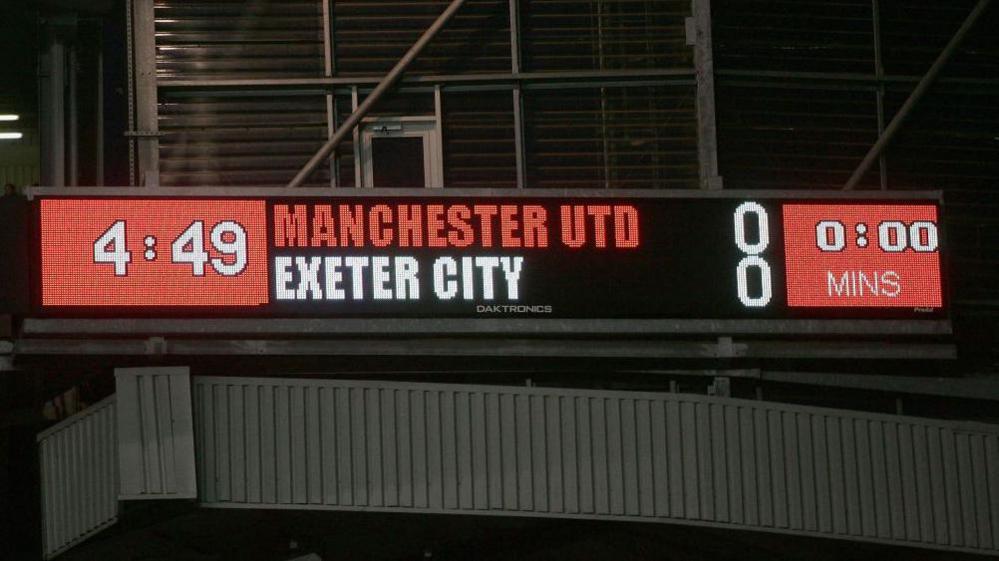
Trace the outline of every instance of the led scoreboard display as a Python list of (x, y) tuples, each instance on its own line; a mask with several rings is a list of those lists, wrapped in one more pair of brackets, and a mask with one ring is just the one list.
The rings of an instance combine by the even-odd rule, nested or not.
[(937, 200), (775, 198), (744, 193), (641, 197), (561, 196), (496, 197), (465, 194), (382, 196), (376, 192), (362, 195), (205, 198), (192, 197), (36, 196), (36, 314), (48, 317), (505, 318), (626, 319), (938, 319), (946, 316)]

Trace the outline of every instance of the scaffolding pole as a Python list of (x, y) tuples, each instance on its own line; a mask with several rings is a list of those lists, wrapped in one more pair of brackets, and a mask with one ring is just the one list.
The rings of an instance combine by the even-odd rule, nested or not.
[(915, 106), (920, 100), (934, 81), (961, 43), (967, 34), (987, 8), (991, 0), (980, 0), (956, 32), (899, 110), (871, 148), (843, 187), (844, 190), (853, 190), (900, 128)]
[(354, 129), (375, 104), (399, 79), (423, 49), (447, 23), (463, 4), (466, 0), (453, 0), (450, 4), (390, 71), (339, 128), (336, 132), (305, 165), (288, 184), (287, 188), (299, 187), (306, 179), (336, 148), (347, 135), (352, 133)]

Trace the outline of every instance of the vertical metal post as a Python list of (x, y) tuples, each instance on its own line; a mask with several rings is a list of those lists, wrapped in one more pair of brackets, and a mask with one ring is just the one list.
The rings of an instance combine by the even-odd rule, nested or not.
[[(607, 89), (602, 87), (598, 90), (600, 97), (601, 137), (602, 153), (602, 166), (604, 189), (610, 189), (610, 161), (608, 131), (607, 108)], [(595, 5), (596, 11), (596, 25), (597, 35), (596, 39), (597, 47), (597, 66), (599, 70), (604, 70), (605, 66), (604, 57), (603, 3), (601, 0), (597, 0)]]
[(712, 42), (710, 0), (692, 0), (693, 21), (694, 27), (694, 60), (696, 79), (696, 104), (698, 127), (698, 150), (700, 185), (701, 189), (720, 189), (724, 186), (718, 172), (717, 140), (714, 85), (713, 53)]
[[(516, 185), (518, 189), (526, 188), (526, 175), (525, 168), (523, 106), (522, 94), (519, 82), (513, 87), (512, 96), (514, 131), (516, 178)], [(519, 6), (519, 0), (509, 0), (511, 57), (511, 70), (514, 75), (518, 75), (521, 71), (520, 27)]]
[(134, 56), (136, 93), (136, 125), (142, 134), (138, 139), (138, 158), (140, 174), (140, 182), (146, 186), (159, 186), (159, 141), (156, 135), (158, 131), (158, 103), (156, 79), (155, 42), (155, 17), (153, 0), (134, 0), (133, 21)]
[[(128, 131), (135, 131), (134, 92), (134, 65), (133, 0), (126, 0), (125, 4), (126, 12), (126, 50), (127, 64), (126, 68), (127, 74), (127, 121)], [(136, 186), (135, 151), (135, 136), (128, 135), (129, 184), (130, 188)]]
[[(360, 131), (362, 124), (358, 122), (358, 126), (354, 127), (352, 131), (352, 136), (354, 159), (355, 181), (355, 188), (362, 188), (363, 184), (363, 178), (360, 137)], [(357, 86), (353, 86), (351, 90), (351, 105), (352, 113), (356, 113), (359, 105), (359, 94)]]
[[(336, 159), (333, 171), (334, 176), (332, 179), (334, 187), (343, 187), (343, 179), (340, 174), (340, 159), (338, 155)], [(336, 125), (339, 121), (339, 104), (334, 95), (332, 102), (332, 123), (333, 121), (332, 129), (335, 133)]]
[(97, 85), (96, 106), (95, 157), (96, 161), (95, 180), (95, 185), (100, 186), (104, 185), (104, 81), (103, 41), (97, 53)]
[(607, 88), (599, 87), (600, 103), (601, 125), (602, 154), (604, 189), (610, 189), (611, 185), (610, 179), (610, 150), (608, 134), (607, 101)]
[[(324, 77), (332, 77), (334, 72), (332, 25), (330, 0), (322, 0), (323, 35), (324, 57)], [(326, 93), (326, 112), (328, 139), (332, 138), (335, 133), (336, 123), (336, 115), (334, 105), (334, 97), (332, 91)], [(329, 161), (330, 185), (333, 188), (339, 187), (337, 171), (339, 156), (335, 154)]]
[[(430, 156), (433, 158), (439, 158), (439, 161), (432, 164), (435, 166), (439, 164), (441, 169), (444, 170), (444, 145), (442, 125), (443, 116), (442, 103), (442, 93), (440, 84), (435, 84), (434, 89), (435, 127), (434, 132), (436, 136), (437, 153)], [(443, 188), (443, 184), (431, 184), (427, 187), (434, 188)], [(441, 176), (441, 183), (445, 179)], [(431, 173), (431, 177), (437, 174)]]
[(67, 117), (68, 165), (67, 184), (74, 187), (78, 185), (79, 175), (79, 146), (78, 99), (78, 82), (77, 77), (78, 55), (77, 46), (70, 46), (68, 50), (68, 61), (66, 72), (68, 83), (68, 113)]
[(526, 166), (525, 155), (523, 103), (520, 84), (514, 86), (512, 93), (513, 114), (514, 124), (515, 158), (516, 172), (516, 185), (518, 189), (522, 189), (526, 188)]
[[(883, 79), (884, 75), (880, 25), (880, 11), (879, 0), (872, 0), (872, 13), (875, 73), (877, 80), (877, 90), (876, 95), (878, 135), (881, 136), (884, 132), (884, 101), (885, 91)], [(879, 155), (880, 189), (887, 190), (887, 177), (886, 158), (883, 152)]]
[(511, 56), (511, 69), (513, 74), (519, 74), (521, 70), (520, 28), (519, 5), (519, 0), (509, 0), (510, 32)]
[(40, 181), (44, 186), (61, 187), (65, 186), (65, 109), (64, 105), (65, 71), (65, 48), (59, 37), (52, 37), (47, 45), (41, 61), (41, 72), (39, 78), (40, 104), (42, 164)]

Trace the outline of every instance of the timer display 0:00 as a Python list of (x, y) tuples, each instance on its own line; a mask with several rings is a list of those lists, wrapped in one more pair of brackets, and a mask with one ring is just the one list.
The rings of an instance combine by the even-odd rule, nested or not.
[[(939, 245), (939, 239), (937, 225), (929, 221), (915, 221), (908, 225), (900, 221), (882, 221), (878, 227), (878, 245), (883, 251), (891, 253), (900, 253), (909, 248), (916, 252), (925, 253), (936, 251)], [(824, 252), (841, 252), (846, 246), (845, 226), (841, 222), (833, 220), (823, 220), (816, 225), (816, 243), (819, 249)], [(857, 241), (858, 247), (866, 247), (868, 241), (863, 236), (866, 232), (866, 224), (857, 224), (857, 231), (860, 236)]]
[[(247, 262), (247, 237), (244, 227), (235, 221), (226, 220), (215, 224), (210, 233), (210, 240), (215, 250), (224, 257), (232, 257), (232, 262), (228, 263), (222, 258), (210, 257), (204, 246), (204, 222), (195, 221), (171, 243), (171, 263), (191, 263), (193, 276), (199, 277), (205, 275), (205, 264), (209, 263), (219, 275), (230, 277), (237, 276), (245, 269)], [(127, 275), (128, 264), (132, 262), (132, 252), (127, 249), (126, 221), (121, 220), (114, 222), (93, 244), (93, 258), (95, 263), (106, 264), (113, 264), (115, 276), (123, 277)], [(144, 256), (147, 261), (153, 261), (156, 257), (155, 247), (156, 239), (146, 235)]]

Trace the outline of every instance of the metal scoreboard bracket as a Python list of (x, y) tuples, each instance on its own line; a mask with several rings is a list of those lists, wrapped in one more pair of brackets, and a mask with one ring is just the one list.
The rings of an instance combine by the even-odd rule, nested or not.
[(791, 337), (800, 335), (936, 337), (951, 334), (945, 267), (946, 243), (939, 225), (940, 192), (651, 191), (493, 190), (393, 190), (159, 189), (143, 193), (116, 189), (56, 190), (37, 188), (30, 191), (33, 216), (33, 308), (24, 324), (25, 335), (61, 335), (310, 337), (477, 336), (510, 338), (600, 336), (616, 338), (701, 334)]

